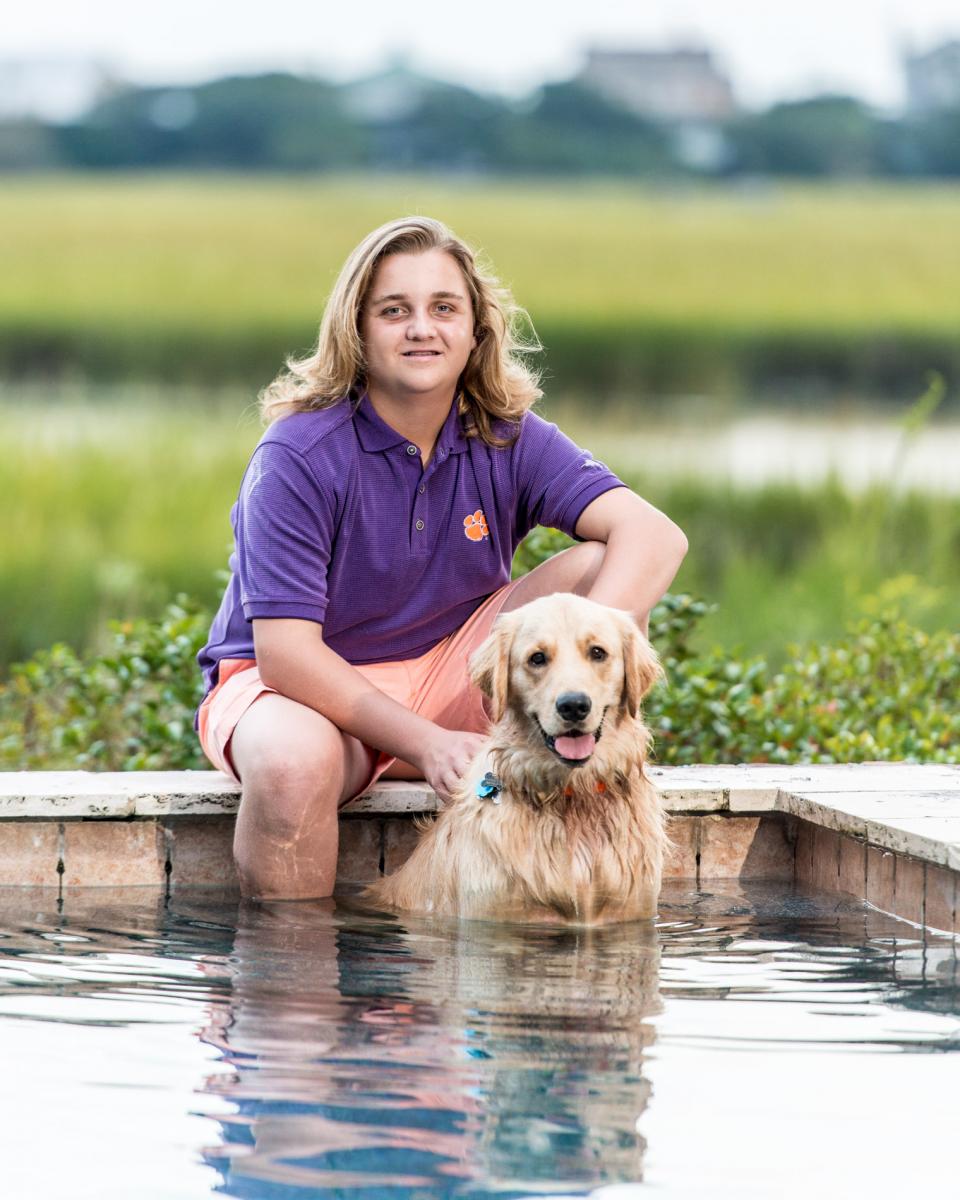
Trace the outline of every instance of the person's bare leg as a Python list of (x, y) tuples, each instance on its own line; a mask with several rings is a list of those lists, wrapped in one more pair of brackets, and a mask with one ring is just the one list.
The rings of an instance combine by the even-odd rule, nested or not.
[(240, 719), (229, 743), (229, 754), (242, 785), (242, 798), (235, 831), (234, 852), (243, 896), (260, 899), (307, 899), (330, 896), (336, 879), (339, 805), (358, 792), (370, 774), (372, 759), (360, 740), (345, 734), (317, 711), (273, 692), (261, 696)]
[[(560, 592), (571, 592), (581, 595), (587, 595), (594, 583), (602, 565), (606, 548), (605, 544), (595, 541), (585, 541), (574, 545), (546, 560), (520, 579), (500, 611), (511, 611), (539, 597)], [(635, 598), (625, 590), (614, 606), (629, 612), (634, 612)], [(638, 627), (648, 637), (649, 614), (637, 618)]]
[(423, 771), (409, 763), (395, 759), (389, 767), (381, 775), (381, 779), (406, 780), (423, 780)]
[(587, 594), (599, 573), (606, 547), (602, 542), (586, 541), (575, 544), (544, 561), (520, 579), (504, 603), (501, 611), (505, 612), (514, 610), (534, 599), (560, 592), (571, 592), (582, 595)]

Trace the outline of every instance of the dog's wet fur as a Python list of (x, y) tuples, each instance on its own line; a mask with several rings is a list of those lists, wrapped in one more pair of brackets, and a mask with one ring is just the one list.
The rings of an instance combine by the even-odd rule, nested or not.
[[(567, 592), (540, 598), (496, 619), (492, 632), (470, 661), (471, 678), (488, 698), (492, 723), (487, 748), (475, 759), (453, 801), (425, 828), (407, 863), (369, 888), (365, 895), (379, 905), (409, 911), (475, 918), (593, 925), (655, 916), (666, 839), (661, 799), (643, 771), (651, 738), (640, 713), (641, 700), (662, 673), (657, 656), (630, 615)], [(487, 772), (502, 785), (498, 803), (476, 793)]]

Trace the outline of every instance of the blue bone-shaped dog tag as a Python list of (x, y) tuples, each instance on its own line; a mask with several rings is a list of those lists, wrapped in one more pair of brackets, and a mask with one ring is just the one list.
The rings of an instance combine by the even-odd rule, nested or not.
[(500, 794), (502, 787), (501, 783), (494, 774), (488, 771), (477, 785), (476, 794), (480, 799), (492, 799), (493, 803), (498, 805), (501, 803)]

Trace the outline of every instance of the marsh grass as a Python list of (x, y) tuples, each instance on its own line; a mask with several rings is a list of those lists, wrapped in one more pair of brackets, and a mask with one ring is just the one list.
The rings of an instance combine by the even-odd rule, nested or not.
[(312, 343), (326, 294), (345, 255), (370, 228), (408, 211), (435, 214), (484, 251), (533, 317), (547, 349), (543, 362), (550, 377), (569, 386), (649, 391), (768, 387), (776, 396), (810, 380), (891, 391), (915, 386), (925, 366), (960, 377), (960, 188), (950, 185), (652, 189), (603, 181), (555, 183), (395, 176), (278, 179), (139, 175), (10, 177), (0, 195), (0, 371), (24, 374), (80, 369), (101, 379), (268, 380), (285, 355)]
[[(52, 396), (40, 387), (19, 386), (0, 407), (0, 494), (14, 499), (0, 528), (0, 663), (7, 665), (59, 640), (82, 650), (97, 648), (107, 619), (157, 614), (178, 593), (187, 593), (209, 608), (217, 605), (232, 538), (228, 517), (246, 462), (261, 433), (250, 395), (145, 386), (112, 390), (78, 385)], [(781, 661), (788, 643), (834, 638), (863, 611), (863, 598), (904, 577), (900, 609), (905, 617), (924, 629), (956, 628), (960, 562), (960, 497), (923, 494), (880, 485), (854, 496), (835, 479), (813, 488), (773, 484), (750, 490), (712, 478), (663, 477), (644, 470), (643, 461), (612, 456), (607, 459), (639, 492), (677, 521), (688, 534), (691, 550), (674, 586), (718, 605), (697, 629), (701, 647), (716, 643)]]
[(0, 532), (0, 660), (6, 662), (59, 639), (79, 647), (89, 646), (106, 618), (156, 613), (180, 590), (211, 604), (218, 586), (214, 571), (225, 566), (231, 541), (229, 511), (243, 467), (261, 432), (257, 417), (203, 394), (161, 392), (148, 386), (106, 395), (93, 404), (84, 388), (50, 403), (39, 389), (17, 388), (18, 405), (0, 404), (0, 438), (7, 451), (0, 460), (0, 492), (16, 499)]

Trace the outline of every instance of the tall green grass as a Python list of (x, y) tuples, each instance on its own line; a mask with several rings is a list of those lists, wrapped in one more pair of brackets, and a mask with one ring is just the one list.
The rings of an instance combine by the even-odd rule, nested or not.
[[(181, 590), (212, 606), (218, 602), (231, 541), (229, 515), (243, 469), (261, 431), (249, 396), (153, 388), (98, 390), (96, 403), (85, 386), (50, 397), (42, 388), (21, 386), (0, 409), (0, 493), (9, 499), (0, 530), (0, 666), (61, 639), (80, 649), (93, 647), (107, 617), (159, 614), (165, 602)], [(664, 478), (644, 470), (643, 461), (608, 461), (643, 495), (673, 518), (687, 531), (691, 548), (675, 586), (719, 605), (699, 631), (702, 644), (718, 643), (781, 661), (788, 642), (835, 638), (862, 609), (862, 597), (910, 574), (920, 585), (904, 588), (903, 614), (927, 630), (956, 627), (960, 584), (960, 498), (874, 490), (852, 497), (835, 480), (818, 487), (768, 486), (751, 491), (711, 480)]]
[(560, 384), (639, 392), (764, 387), (795, 391), (797, 379), (900, 393), (914, 390), (924, 367), (938, 367), (954, 381), (960, 377), (960, 188), (953, 186), (776, 187), (659, 191), (610, 182), (529, 183), (372, 176), (301, 179), (75, 175), (8, 178), (0, 195), (0, 370), (9, 374), (77, 370), (99, 377), (268, 381), (287, 354), (312, 343), (324, 301), (345, 255), (367, 231), (387, 219), (410, 212), (436, 214), (485, 252), (531, 314), (547, 348), (545, 367)]

